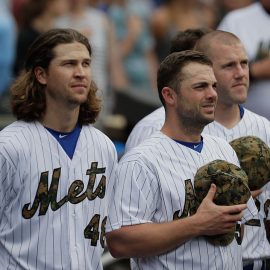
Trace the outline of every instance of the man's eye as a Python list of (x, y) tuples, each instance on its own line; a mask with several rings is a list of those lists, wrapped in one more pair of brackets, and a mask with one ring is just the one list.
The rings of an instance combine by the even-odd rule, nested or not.
[(195, 89), (202, 89), (206, 87), (206, 85), (202, 85), (204, 84), (195, 86)]

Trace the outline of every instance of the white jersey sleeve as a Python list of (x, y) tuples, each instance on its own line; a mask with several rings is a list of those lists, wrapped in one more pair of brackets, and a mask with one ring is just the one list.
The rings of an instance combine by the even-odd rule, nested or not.
[[(153, 207), (156, 208), (158, 201), (158, 193), (153, 191), (157, 190), (158, 184), (154, 176), (145, 166), (136, 162), (122, 162), (120, 167), (118, 169), (117, 174), (121, 180), (121, 185), (118, 190), (117, 194), (118, 200), (116, 203), (116, 206), (118, 210), (117, 214), (117, 218), (115, 219), (113, 224), (110, 224), (110, 230), (119, 228), (126, 225), (132, 225), (145, 223), (152, 222), (153, 214)], [(147, 179), (147, 181), (143, 181), (142, 179)], [(135, 205), (138, 207), (129, 207)], [(129, 173), (132, 172), (132, 175)], [(124, 178), (124, 174), (126, 177)]]
[(164, 123), (165, 119), (165, 112), (164, 107), (161, 107), (156, 110), (139, 121), (135, 126), (131, 132), (127, 140), (125, 148), (125, 152), (127, 152), (134, 147), (138, 145), (143, 141), (148, 138), (155, 132), (159, 130), (160, 130)]
[(12, 197), (13, 191), (10, 187), (14, 184), (12, 182), (16, 175), (16, 161), (5, 157), (5, 153), (2, 152), (6, 151), (2, 148), (1, 147), (0, 158), (1, 169), (0, 178), (0, 182), (1, 186), (0, 191), (0, 216), (3, 217), (6, 208), (9, 203), (10, 202)]

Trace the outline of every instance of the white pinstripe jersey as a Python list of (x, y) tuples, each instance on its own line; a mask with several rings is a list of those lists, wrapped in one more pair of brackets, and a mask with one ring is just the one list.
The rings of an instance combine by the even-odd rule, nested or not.
[[(263, 258), (270, 256), (270, 245), (267, 239), (263, 220), (266, 216), (267, 213), (265, 213), (264, 208), (268, 209), (267, 205), (270, 205), (270, 183), (264, 186), (263, 193), (256, 199), (258, 199), (256, 203), (258, 207), (259, 213), (259, 217), (255, 218), (256, 220), (257, 226), (251, 226), (249, 225), (245, 226), (245, 230), (244, 237), (242, 245), (243, 249), (243, 260), (251, 260)], [(222, 138), (229, 142), (237, 138), (250, 135), (259, 137), (261, 139), (270, 147), (270, 123), (267, 119), (252, 112), (244, 108), (244, 115), (240, 122), (236, 126), (231, 129), (228, 129), (215, 121), (206, 126), (203, 132), (209, 134), (217, 136)]]
[[(213, 160), (218, 159), (226, 160), (239, 166), (238, 160), (236, 154), (227, 142), (219, 138), (205, 135), (203, 149), (200, 153), (178, 143), (158, 131), (138, 146), (129, 151), (121, 160), (117, 172), (117, 190), (114, 203), (111, 204), (107, 226), (108, 231), (116, 229), (124, 225), (131, 225), (152, 222), (161, 223), (189, 215), (189, 203), (186, 194), (192, 192), (193, 186), (194, 176), (198, 168)], [(220, 247), (211, 245), (202, 237), (198, 237), (180, 246), (176, 249), (162, 255), (145, 258), (133, 259), (131, 263), (133, 269), (142, 269), (146, 270), (155, 269), (179, 269), (188, 270), (192, 269), (201, 270), (238, 270), (242, 268), (242, 263), (241, 246), (238, 245), (235, 240), (229, 245), (225, 247)], [(247, 219), (252, 218), (257, 211), (253, 200), (249, 200), (249, 208), (244, 212)], [(165, 235), (171, 232), (164, 232)]]
[(163, 106), (146, 116), (137, 123), (131, 132), (127, 140), (125, 147), (125, 153), (129, 151), (132, 148), (138, 145), (143, 141), (151, 136), (155, 131), (160, 130), (164, 123), (165, 119), (165, 111)]
[(25, 269), (33, 270), (42, 269), (55, 270), (64, 269), (81, 270), (102, 269), (100, 258), (103, 251), (105, 223), (109, 196), (112, 192), (117, 159), (115, 148), (109, 139), (94, 127), (88, 126), (83, 126), (71, 161), (55, 138), (39, 122), (27, 123), (18, 120), (0, 132), (0, 181), (1, 185), (0, 192), (0, 269), (18, 270)]

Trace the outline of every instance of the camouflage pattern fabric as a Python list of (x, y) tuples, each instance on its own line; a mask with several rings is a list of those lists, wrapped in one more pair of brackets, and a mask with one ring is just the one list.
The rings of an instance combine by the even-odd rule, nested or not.
[(270, 179), (270, 149), (262, 140), (257, 137), (253, 136), (244, 136), (246, 137), (241, 137), (230, 142), (231, 145), (234, 149), (238, 157), (241, 167), (246, 173), (248, 176), (248, 183), (250, 190), (255, 190), (259, 189), (265, 185)]
[[(194, 187), (196, 198), (196, 203), (197, 209), (205, 197), (210, 189), (211, 183), (213, 183), (217, 186), (217, 190), (215, 195), (214, 202), (218, 205), (227, 205), (225, 206), (240, 204), (245, 204), (249, 199), (251, 195), (250, 191), (248, 187), (248, 179), (247, 175), (244, 170), (233, 164), (226, 161), (220, 160), (215, 160), (199, 168), (195, 176), (194, 181)], [(207, 240), (211, 243), (215, 245), (225, 246), (229, 244), (233, 241), (235, 233), (235, 229), (230, 232), (225, 234), (212, 236), (205, 236)]]

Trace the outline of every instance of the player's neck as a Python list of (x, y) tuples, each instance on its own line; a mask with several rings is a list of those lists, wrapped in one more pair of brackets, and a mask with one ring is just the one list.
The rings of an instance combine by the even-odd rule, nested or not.
[(232, 128), (239, 123), (240, 119), (241, 121), (239, 106), (238, 104), (229, 105), (223, 104), (218, 104), (215, 111), (215, 121), (227, 128)]
[(51, 108), (47, 108), (47, 109), (44, 116), (41, 120), (40, 122), (46, 127), (50, 128), (56, 131), (63, 132), (71, 132), (75, 127), (78, 121), (79, 109), (79, 108), (72, 110), (66, 110), (58, 108), (58, 111), (56, 107), (55, 109)]
[(201, 127), (194, 127), (185, 125), (178, 122), (177, 125), (175, 122), (166, 120), (161, 130), (162, 133), (171, 138), (175, 140), (187, 142), (192, 142), (196, 143), (201, 141), (201, 135), (203, 128)]

